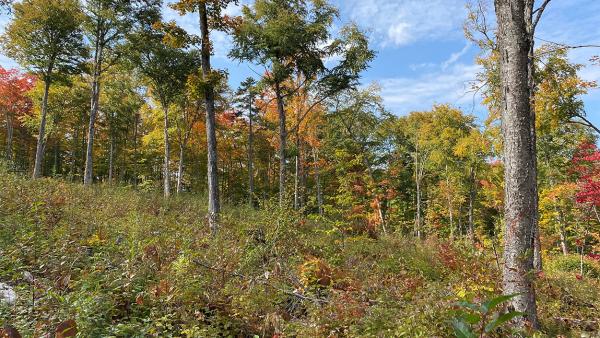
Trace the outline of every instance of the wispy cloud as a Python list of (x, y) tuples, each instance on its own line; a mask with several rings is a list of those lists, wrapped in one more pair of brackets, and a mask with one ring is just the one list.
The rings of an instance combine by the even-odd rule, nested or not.
[(473, 94), (471, 87), (471, 82), (476, 79), (476, 74), (481, 70), (480, 66), (458, 63), (447, 67), (446, 70), (427, 72), (414, 77), (385, 78), (378, 81), (382, 88), (382, 96), (387, 107), (393, 112), (397, 114), (404, 114), (411, 111), (429, 109), (435, 104), (447, 103), (469, 109), (475, 104), (479, 104), (479, 98)]
[(426, 39), (435, 39), (462, 36), (461, 28), (466, 12), (464, 0), (373, 0), (366, 1), (362, 0), (338, 0), (343, 10), (353, 20), (372, 31), (375, 39), (383, 46), (399, 46)]

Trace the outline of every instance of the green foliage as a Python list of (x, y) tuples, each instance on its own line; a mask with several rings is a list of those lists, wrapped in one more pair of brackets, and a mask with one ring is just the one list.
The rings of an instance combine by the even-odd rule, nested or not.
[(582, 276), (590, 278), (600, 278), (600, 263), (587, 257), (581, 257), (578, 255), (561, 256), (556, 257), (548, 266), (548, 270), (552, 271), (566, 273), (570, 273), (574, 277), (581, 274), (583, 270)]
[(40, 75), (44, 81), (49, 81), (55, 73), (62, 74), (77, 70), (85, 53), (80, 25), (83, 17), (78, 0), (26, 0), (14, 4), (14, 18), (9, 25), (2, 40), (3, 49), (7, 55), (13, 58), (25, 67)]
[(499, 296), (479, 304), (472, 303), (468, 301), (462, 301), (457, 304), (462, 310), (457, 311), (458, 318), (453, 319), (452, 324), (455, 336), (461, 338), (468, 338), (483, 337), (497, 332), (497, 329), (501, 327), (515, 318), (525, 314), (515, 311), (502, 312), (497, 310), (497, 307), (503, 303), (508, 301), (517, 295), (505, 295)]

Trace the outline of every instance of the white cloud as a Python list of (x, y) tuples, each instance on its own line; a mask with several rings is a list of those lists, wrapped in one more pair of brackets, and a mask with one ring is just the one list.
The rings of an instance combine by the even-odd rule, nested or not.
[(462, 36), (461, 28), (466, 12), (464, 0), (373, 0), (366, 1), (362, 0), (338, 0), (345, 14), (362, 26), (371, 30), (375, 39), (383, 46), (400, 46), (424, 39), (435, 39)]
[(441, 65), (443, 70), (447, 69), (449, 66), (455, 63), (464, 55), (468, 52), (471, 46), (471, 43), (467, 42), (466, 44), (461, 51), (453, 53), (452, 53), (450, 57), (445, 61)]
[(393, 112), (399, 114), (404, 114), (416, 110), (430, 109), (432, 105), (437, 104), (448, 103), (457, 106), (462, 106), (466, 109), (470, 109), (479, 104), (479, 97), (472, 92), (471, 83), (476, 78), (476, 74), (481, 70), (480, 66), (459, 63), (451, 66), (444, 70), (423, 73), (416, 77), (409, 77), (387, 78), (378, 81), (382, 88), (382, 96), (387, 107)]

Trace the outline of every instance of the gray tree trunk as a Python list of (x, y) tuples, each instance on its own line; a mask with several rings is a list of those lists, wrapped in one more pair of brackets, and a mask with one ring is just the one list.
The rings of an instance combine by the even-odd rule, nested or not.
[[(41, 110), (41, 119), (38, 133), (38, 137), (36, 149), (36, 154), (33, 173), (32, 177), (35, 179), (42, 177), (42, 165), (44, 157), (45, 139), (45, 131), (47, 115), (48, 105), (48, 100), (50, 85), (51, 84), (50, 75), (46, 76), (43, 96)], [(48, 73), (48, 74), (52, 73), (52, 65)]]
[(536, 229), (536, 170), (536, 157), (531, 128), (530, 87), (528, 81), (528, 68), (531, 39), (528, 32), (527, 23), (527, 0), (495, 0), (495, 8), (497, 17), (502, 91), (503, 95), (502, 130), (504, 141), (505, 187), (505, 219), (503, 287), (504, 294), (517, 294), (510, 302), (512, 309), (525, 313), (527, 317), (515, 319), (515, 324), (522, 327), (528, 322), (533, 328), (539, 328), (534, 287), (532, 281), (534, 277), (532, 248)]
[(168, 131), (169, 126), (168, 121), (168, 106), (165, 104), (163, 104), (164, 114), (164, 173), (164, 194), (165, 198), (170, 197), (170, 171), (169, 167), (170, 161), (170, 147)]
[(185, 145), (184, 143), (180, 143), (179, 150), (179, 162), (178, 167), (177, 182), (176, 191), (178, 195), (181, 193), (182, 189), (182, 180), (184, 165), (184, 153)]
[(88, 132), (85, 167), (84, 174), (84, 185), (88, 186), (93, 183), (93, 148), (95, 127), (95, 123), (99, 108), (100, 83), (100, 79), (103, 55), (103, 46), (99, 41), (101, 36), (97, 36), (95, 47), (94, 66), (92, 83), (91, 104), (90, 116), (88, 128)]
[(285, 197), (286, 175), (286, 144), (287, 138), (286, 117), (284, 107), (283, 99), (281, 91), (280, 85), (278, 82), (275, 86), (276, 95), (279, 120), (279, 138), (280, 142), (279, 155), (280, 164), (279, 171), (279, 203), (280, 207), (284, 207)]
[[(218, 229), (218, 218), (220, 210), (218, 175), (218, 166), (216, 128), (214, 100), (214, 90), (210, 85), (206, 90), (205, 94), (206, 114), (207, 153), (208, 200), (208, 219), (211, 232), (215, 235)], [(200, 2), (199, 7), (199, 19), (202, 43), (201, 53), (202, 65), (202, 72), (205, 79), (209, 78), (211, 73), (210, 56), (211, 49), (210, 42), (206, 2)]]

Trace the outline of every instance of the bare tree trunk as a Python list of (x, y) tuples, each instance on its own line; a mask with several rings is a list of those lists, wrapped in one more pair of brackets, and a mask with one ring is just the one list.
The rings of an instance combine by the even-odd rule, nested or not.
[(170, 197), (170, 171), (169, 167), (170, 161), (170, 148), (168, 130), (169, 125), (168, 122), (168, 106), (163, 102), (164, 118), (164, 194), (165, 198)]
[(100, 38), (99, 33), (96, 38), (93, 76), (91, 102), (90, 118), (88, 128), (88, 135), (86, 153), (86, 157), (84, 175), (84, 185), (88, 186), (93, 183), (93, 148), (95, 127), (95, 123), (99, 108), (100, 81), (103, 53), (103, 45), (99, 42)]
[(248, 143), (248, 165), (247, 163), (248, 171), (248, 199), (249, 205), (252, 209), (254, 206), (254, 143), (253, 124), (252, 103), (252, 99), (250, 99), (249, 106), (249, 120)]
[(314, 148), (313, 149), (313, 159), (315, 163), (315, 181), (317, 192), (317, 203), (318, 211), (320, 216), (323, 216), (323, 199), (321, 183), (320, 176), (320, 170), (319, 161), (318, 150)]
[(178, 166), (177, 183), (176, 191), (178, 195), (181, 193), (182, 189), (182, 182), (184, 163), (184, 152), (185, 144), (182, 142), (179, 147), (179, 162)]
[(530, 86), (528, 80), (528, 68), (531, 39), (528, 32), (526, 16), (530, 13), (525, 0), (494, 0), (498, 25), (498, 35), (503, 103), (502, 129), (504, 140), (505, 184), (505, 231), (503, 281), (504, 294), (517, 295), (509, 301), (514, 310), (526, 313), (526, 317), (515, 319), (515, 325), (525, 326), (527, 322), (535, 329), (539, 328), (534, 287), (532, 281), (534, 277), (533, 254), (532, 249), (536, 228), (536, 170), (536, 157), (531, 128)]
[(276, 95), (279, 120), (279, 142), (280, 140), (279, 149), (280, 164), (279, 171), (279, 203), (280, 207), (284, 207), (285, 197), (286, 175), (286, 144), (287, 138), (286, 117), (284, 107), (283, 99), (281, 91), (280, 85), (278, 82), (275, 86)]
[[(35, 179), (42, 177), (42, 165), (44, 156), (45, 140), (45, 131), (47, 115), (48, 105), (48, 98), (51, 81), (48, 76), (46, 76), (41, 111), (41, 119), (38, 133), (38, 137), (36, 149), (36, 154), (33, 173), (32, 177)], [(48, 74), (52, 74), (52, 67), (51, 65)]]
[[(205, 91), (206, 117), (207, 153), (208, 200), (208, 216), (209, 226), (213, 235), (215, 235), (218, 229), (218, 218), (220, 211), (218, 176), (218, 166), (216, 128), (214, 98), (214, 90), (210, 85)], [(210, 58), (211, 48), (210, 43), (207, 10), (206, 2), (199, 2), (199, 17), (202, 45), (201, 50), (202, 68), (203, 78), (209, 78), (211, 71)]]
[(6, 126), (6, 157), (8, 162), (12, 165), (13, 157), (13, 125), (12, 112), (8, 109), (5, 110)]

